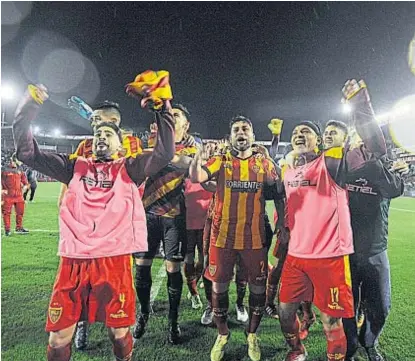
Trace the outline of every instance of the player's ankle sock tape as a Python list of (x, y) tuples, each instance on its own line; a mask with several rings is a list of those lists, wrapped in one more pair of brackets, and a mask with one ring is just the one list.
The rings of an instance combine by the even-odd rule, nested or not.
[(181, 297), (183, 286), (183, 277), (180, 271), (172, 273), (167, 271), (167, 283), (169, 302), (169, 320), (177, 323), (178, 315), (178, 311), (180, 304)]
[(212, 281), (203, 276), (203, 282), (204, 286), (205, 294), (207, 300), (211, 305), (212, 301)]
[(47, 351), (47, 360), (50, 361), (69, 361), (71, 357), (71, 345), (70, 343), (64, 347), (54, 348), (49, 345), (48, 344)]
[(212, 309), (214, 317), (215, 322), (217, 326), (219, 334), (224, 335), (229, 334), (229, 331), (227, 323), (229, 303), (229, 295), (228, 291), (221, 293), (217, 293), (212, 290)]
[(150, 314), (150, 298), (152, 282), (151, 273), (151, 266), (146, 266), (136, 265), (135, 285), (136, 289), (137, 296), (140, 302), (141, 306), (141, 312), (145, 314)]
[(341, 359), (344, 359), (347, 349), (347, 342), (343, 327), (339, 327), (329, 331), (325, 331), (327, 342), (327, 361), (333, 361)]
[(122, 338), (113, 340), (113, 352), (116, 360), (119, 361), (131, 361), (132, 359), (133, 343), (133, 339), (132, 335), (130, 331), (128, 331), (126, 335)]
[(257, 294), (250, 292), (249, 297), (249, 317), (250, 315), (249, 323), (247, 331), (249, 333), (256, 333), (258, 327), (260, 323), (265, 307), (266, 293)]
[(236, 302), (238, 306), (242, 306), (246, 294), (247, 282), (245, 281), (240, 280), (238, 276), (236, 278), (237, 300)]

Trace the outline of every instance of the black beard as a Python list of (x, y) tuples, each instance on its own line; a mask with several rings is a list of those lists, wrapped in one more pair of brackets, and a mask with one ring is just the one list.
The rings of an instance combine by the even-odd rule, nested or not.
[(233, 147), (236, 151), (240, 151), (240, 152), (248, 150), (250, 147), (251, 149), (251, 145), (247, 144), (245, 145), (240, 146), (238, 145), (233, 145)]
[(97, 158), (103, 159), (107, 159), (111, 157), (111, 155), (108, 148), (105, 150), (96, 150), (95, 154)]

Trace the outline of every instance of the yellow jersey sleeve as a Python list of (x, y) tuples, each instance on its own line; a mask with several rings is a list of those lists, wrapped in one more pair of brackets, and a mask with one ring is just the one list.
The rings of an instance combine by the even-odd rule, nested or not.
[(220, 169), (222, 164), (222, 156), (215, 156), (206, 161), (208, 162), (201, 167), (208, 173), (210, 179), (219, 172)]

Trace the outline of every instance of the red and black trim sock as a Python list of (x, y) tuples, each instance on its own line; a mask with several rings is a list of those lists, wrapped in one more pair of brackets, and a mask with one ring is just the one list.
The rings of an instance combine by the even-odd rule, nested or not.
[(204, 286), (205, 296), (210, 306), (211, 304), (212, 306), (212, 281), (211, 281), (204, 276), (203, 277), (203, 282)]
[(281, 324), (281, 329), (285, 338), (287, 343), (293, 351), (296, 351), (304, 349), (303, 348), (299, 335), (300, 323), (298, 317), (296, 317), (294, 323), (291, 325), (285, 325), (282, 321)]
[(258, 327), (262, 318), (265, 306), (265, 302), (266, 298), (265, 292), (261, 293), (262, 294), (257, 294), (250, 292), (249, 297), (249, 322), (247, 332), (250, 333), (256, 333)]
[(238, 278), (238, 274), (237, 273), (236, 280), (237, 298), (237, 299), (236, 303), (238, 307), (242, 307), (244, 302), (244, 299), (246, 294), (247, 282)]
[(178, 314), (183, 286), (183, 278), (180, 271), (172, 273), (167, 271), (167, 279), (168, 277), (167, 283), (169, 303), (169, 313), (168, 318), (170, 322), (177, 323), (178, 319)]
[(220, 335), (229, 335), (229, 330), (227, 322), (229, 303), (229, 296), (228, 291), (221, 293), (217, 293), (212, 290), (212, 304), (214, 319)]
[(132, 335), (130, 331), (128, 331), (126, 335), (123, 338), (117, 339), (112, 340), (113, 346), (113, 351), (116, 361), (131, 361), (132, 359), (133, 347), (133, 339)]
[(325, 331), (326, 338), (327, 342), (327, 361), (344, 361), (347, 349), (347, 340), (344, 331), (343, 326), (336, 328), (329, 331)]
[(56, 348), (54, 348), (49, 345), (48, 344), (47, 351), (47, 360), (50, 361), (69, 361), (71, 357), (71, 342), (67, 345), (62, 347)]
[(189, 264), (185, 262), (184, 267), (184, 272), (186, 279), (188, 288), (192, 296), (194, 296), (198, 294), (197, 285), (197, 279), (195, 267), (194, 263)]
[(135, 285), (136, 289), (137, 297), (140, 303), (141, 307), (141, 313), (149, 315), (150, 311), (150, 298), (152, 282), (151, 271), (151, 266), (136, 265)]

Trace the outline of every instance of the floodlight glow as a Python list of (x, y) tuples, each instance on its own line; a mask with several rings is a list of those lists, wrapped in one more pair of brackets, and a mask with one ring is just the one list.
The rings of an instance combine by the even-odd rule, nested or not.
[(61, 135), (61, 131), (59, 129), (55, 129), (53, 133), (53, 134), (55, 137), (59, 137)]
[(7, 85), (1, 87), (1, 98), (5, 100), (10, 100), (14, 98), (14, 91), (12, 87)]
[(379, 115), (376, 115), (376, 121), (381, 125), (387, 124), (391, 116), (391, 114), (389, 113), (383, 113)]
[(389, 128), (392, 138), (396, 145), (408, 151), (413, 151), (415, 146), (415, 94), (406, 97), (397, 102), (392, 109), (391, 113), (391, 117), (389, 123)]
[(351, 112), (352, 110), (352, 108), (350, 104), (346, 103), (344, 103), (343, 106), (343, 113), (346, 113), (347, 114)]
[(40, 131), (40, 127), (39, 126), (35, 126), (34, 129), (34, 134), (38, 134)]

